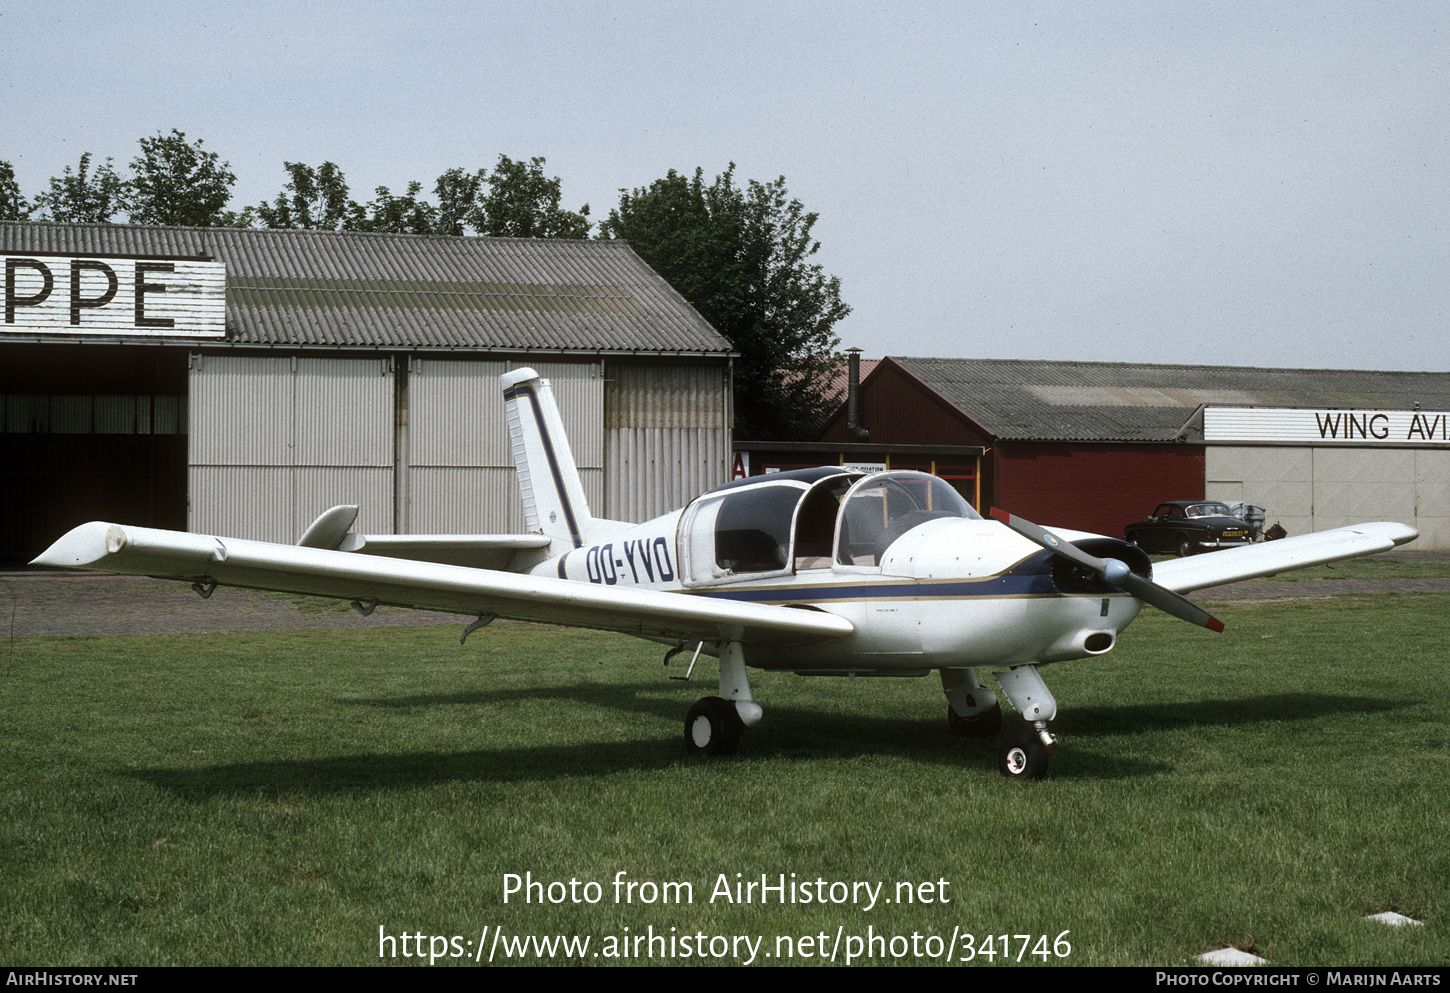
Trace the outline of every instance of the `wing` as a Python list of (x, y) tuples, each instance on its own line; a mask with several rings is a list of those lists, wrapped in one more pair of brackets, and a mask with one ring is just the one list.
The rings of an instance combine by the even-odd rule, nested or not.
[(1398, 523), (1382, 522), (1362, 524), (1157, 563), (1153, 567), (1153, 578), (1158, 584), (1179, 593), (1260, 577), (1309, 566), (1391, 550), (1418, 537), (1417, 530)]
[(72, 529), (31, 564), (113, 572), (330, 597), (470, 615), (494, 614), (500, 617), (615, 631), (647, 637), (715, 641), (725, 638), (751, 644), (789, 645), (819, 643), (852, 634), (851, 622), (824, 611), (728, 601), (660, 591), (627, 589), (555, 579), (331, 550), (94, 522)]

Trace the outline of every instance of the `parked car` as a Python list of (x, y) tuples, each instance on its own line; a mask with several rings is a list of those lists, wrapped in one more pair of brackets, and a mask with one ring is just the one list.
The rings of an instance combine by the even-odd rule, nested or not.
[(1252, 543), (1256, 531), (1250, 524), (1233, 516), (1225, 502), (1201, 501), (1169, 501), (1159, 504), (1148, 520), (1129, 525), (1125, 530), (1125, 539), (1149, 552), (1169, 552), (1184, 557), (1192, 554)]

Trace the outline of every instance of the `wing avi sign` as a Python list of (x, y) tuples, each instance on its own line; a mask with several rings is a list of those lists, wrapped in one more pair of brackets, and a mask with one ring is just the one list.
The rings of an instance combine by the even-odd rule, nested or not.
[(1208, 406), (1204, 410), (1204, 440), (1208, 442), (1274, 442), (1400, 446), (1411, 445), (1450, 445), (1450, 412), (1369, 409), (1258, 408)]
[(35, 334), (220, 337), (225, 333), (225, 265), (217, 261), (152, 257), (84, 256), (5, 253), (4, 320), (0, 334)]

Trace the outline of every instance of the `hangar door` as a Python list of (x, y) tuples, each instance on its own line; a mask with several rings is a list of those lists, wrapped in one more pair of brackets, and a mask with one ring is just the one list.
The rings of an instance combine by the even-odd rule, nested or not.
[(295, 542), (312, 519), (331, 506), (347, 503), (360, 505), (359, 527), (384, 533), (392, 531), (394, 382), (390, 358), (318, 358), (192, 354), (190, 376), (189, 530), (284, 543)]
[(1366, 447), (1209, 445), (1206, 450), (1207, 496), (1216, 500), (1251, 500), (1266, 507), (1268, 524), (1281, 523), (1291, 535), (1380, 520), (1396, 521), (1416, 528), (1422, 534), (1409, 550), (1424, 551), (1450, 548), (1450, 451), (1437, 448), (1372, 448)]
[(446, 360), (414, 356), (408, 360), (404, 384), (400, 385), (398, 481), (398, 533), (424, 534), (515, 533), (523, 531), (524, 521), (499, 376), (526, 363), (550, 381), (593, 515), (604, 516), (603, 385), (600, 363), (556, 363)]
[[(192, 355), (190, 375), (190, 531), (292, 543), (320, 512), (339, 504), (359, 504), (358, 530), (375, 533), (517, 533), (524, 521), (498, 377), (522, 362), (445, 360), (428, 357), (318, 358)], [(593, 513), (604, 516), (603, 380), (599, 363), (531, 363), (551, 381)]]

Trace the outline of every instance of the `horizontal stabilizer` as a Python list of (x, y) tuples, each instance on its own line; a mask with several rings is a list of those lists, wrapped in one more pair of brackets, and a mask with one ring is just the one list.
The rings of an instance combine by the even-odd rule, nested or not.
[(520, 535), (369, 535), (350, 532), (360, 509), (355, 505), (339, 505), (326, 510), (311, 524), (298, 542), (299, 546), (478, 568), (508, 571), (524, 571), (545, 558), (552, 539), (540, 533)]
[(828, 612), (648, 590), (631, 589), (333, 550), (92, 522), (70, 531), (32, 562), (36, 565), (135, 574), (193, 582), (312, 595), (477, 616), (493, 613), (499, 617), (621, 632), (644, 637), (715, 642), (724, 639), (779, 646), (819, 643), (847, 636), (855, 629), (849, 621)]
[(551, 546), (551, 538), (541, 534), (505, 535), (367, 535), (348, 533), (337, 548), (341, 551), (476, 568), (521, 572), (544, 558), (544, 552)]

